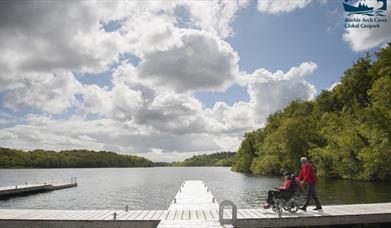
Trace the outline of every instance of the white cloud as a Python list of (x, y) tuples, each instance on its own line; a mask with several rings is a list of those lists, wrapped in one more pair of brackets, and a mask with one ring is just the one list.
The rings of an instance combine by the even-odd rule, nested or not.
[[(263, 68), (246, 77), (251, 102), (237, 102), (230, 106), (223, 102), (218, 102), (211, 108), (205, 108), (202, 103), (187, 93), (162, 92), (130, 80), (138, 77), (135, 68), (127, 64), (118, 67), (114, 74), (112, 89), (104, 89), (95, 85), (84, 86), (79, 108), (84, 114), (93, 113), (103, 115), (99, 120), (87, 120), (81, 117), (74, 116), (66, 120), (55, 120), (46, 115), (31, 115), (26, 119), (27, 123), (0, 130), (0, 145), (9, 147), (25, 149), (35, 149), (37, 144), (41, 148), (55, 150), (81, 148), (99, 150), (109, 150), (122, 153), (131, 153), (144, 154), (155, 161), (168, 160), (179, 160), (195, 153), (200, 153), (225, 150), (236, 150), (244, 133), (258, 128), (263, 125), (265, 116), (282, 108), (291, 101), (297, 99), (307, 100), (313, 98), (315, 91), (314, 87), (304, 80), (304, 76), (312, 73), (317, 67), (313, 62), (306, 62), (297, 67), (293, 67), (285, 73), (279, 71), (273, 74)], [(142, 88), (154, 91), (147, 96), (136, 88)], [(167, 157), (163, 159), (166, 153)]]
[(4, 131), (0, 131), (0, 141), (5, 140), (14, 140), (18, 138), (18, 136), (11, 132)]
[(114, 86), (111, 90), (107, 90), (102, 88), (95, 85), (90, 85), (85, 87), (83, 94), (83, 100), (82, 104), (79, 109), (81, 114), (86, 114), (90, 113), (95, 114), (99, 114), (103, 116), (113, 118), (117, 120), (126, 121), (132, 121), (134, 115), (136, 111), (141, 108), (143, 104), (142, 95), (140, 91), (134, 90), (123, 84), (119, 84)]
[(312, 0), (258, 0), (257, 7), (257, 8), (260, 12), (274, 14), (284, 13), (294, 11), (294, 10), (303, 8), (310, 4)]
[(140, 78), (150, 80), (157, 86), (160, 86), (174, 90), (177, 92), (186, 92), (198, 90), (221, 90), (227, 88), (234, 80), (238, 72), (238, 62), (239, 58), (228, 43), (218, 38), (207, 33), (191, 30), (180, 30), (181, 45), (172, 47), (164, 51), (157, 51), (146, 53), (143, 60), (138, 66)]
[(215, 35), (219, 36), (223, 38), (227, 37), (233, 34), (231, 24), (234, 19), (237, 12), (242, 8), (246, 7), (251, 1), (245, 0), (221, 0), (219, 1), (187, 1), (186, 6), (189, 10), (192, 17), (192, 21), (194, 25), (204, 31), (208, 31)]
[(315, 87), (305, 80), (304, 76), (312, 73), (318, 66), (312, 62), (304, 62), (298, 67), (294, 67), (285, 73), (279, 71), (272, 73), (263, 68), (255, 71), (253, 73), (248, 80), (249, 80), (248, 92), (250, 96), (250, 102), (253, 107), (253, 110), (257, 116), (258, 121), (263, 121), (266, 116), (285, 107), (290, 102), (295, 99), (310, 100), (314, 98), (316, 93)]
[(241, 137), (245, 131), (253, 130), (259, 123), (256, 122), (254, 118), (254, 113), (249, 103), (241, 101), (230, 106), (223, 102), (216, 102), (212, 109), (205, 110), (205, 113), (208, 118), (208, 131), (216, 133), (218, 135), (223, 134), (227, 136), (231, 136)]
[(113, 109), (112, 97), (109, 91), (106, 90), (96, 85), (89, 85), (84, 87), (83, 94), (83, 100), (82, 104), (79, 108), (79, 112), (82, 114), (96, 114), (105, 115), (109, 116)]
[(18, 82), (17, 87), (8, 93), (6, 95), (4, 99), (4, 106), (16, 110), (22, 107), (32, 107), (45, 112), (55, 114), (60, 113), (77, 104), (76, 94), (80, 93), (82, 87), (81, 83), (74, 78), (73, 74), (59, 71), (59, 72), (52, 74), (37, 73), (35, 74), (25, 74), (22, 79)]
[(141, 107), (142, 103), (141, 93), (138, 91), (133, 90), (125, 86), (115, 86), (112, 91), (112, 101), (114, 108), (112, 115), (115, 119), (130, 121), (135, 111), (139, 109)]
[[(343, 36), (343, 40), (347, 42), (353, 50), (357, 52), (360, 51), (364, 51), (368, 49), (380, 46), (386, 43), (391, 41), (391, 26), (389, 25), (389, 21), (391, 21), (391, 11), (388, 9), (384, 18), (387, 22), (379, 23), (381, 27), (379, 28), (346, 28)], [(366, 4), (374, 6), (374, 4), (379, 4), (375, 1), (367, 1)], [(354, 17), (362, 19), (364, 18), (369, 18), (371, 17), (359, 15), (354, 15)], [(389, 7), (391, 5), (391, 1), (390, 0), (386, 1)]]
[(205, 134), (174, 135), (164, 132), (154, 132), (142, 131), (139, 129), (125, 127), (121, 122), (110, 119), (88, 120), (81, 119), (59, 120), (54, 120), (44, 116), (30, 116), (27, 120), (27, 124), (21, 124), (11, 128), (0, 129), (0, 142), (2, 146), (29, 150), (36, 149), (39, 144), (39, 148), (57, 150), (81, 148), (95, 150), (110, 150), (122, 153), (148, 153), (154, 151), (154, 148), (162, 148), (161, 152), (176, 152), (180, 153), (187, 152), (214, 151), (219, 149), (212, 139)]
[(86, 72), (92, 72), (101, 71), (118, 58), (118, 54), (125, 48), (124, 44), (118, 32), (106, 33), (101, 27), (100, 21), (104, 19), (100, 12), (98, 4), (91, 2), (47, 2), (33, 1), (29, 2), (7, 1), (0, 3), (0, 48), (2, 52), (0, 59), (0, 65), (3, 69), (0, 73), (1, 90), (12, 86), (14, 81), (18, 81), (20, 76), (27, 72), (37, 72), (48, 73), (58, 70), (62, 70)]
[(129, 45), (129, 51), (142, 58), (146, 52), (157, 51), (162, 51), (166, 50), (171, 47), (176, 45), (180, 45), (180, 39), (174, 31), (177, 29), (174, 26), (176, 19), (173, 14), (162, 14), (158, 15), (155, 13), (148, 11), (144, 11), (136, 11), (129, 15), (125, 21), (122, 25), (119, 31), (123, 36), (123, 37)]

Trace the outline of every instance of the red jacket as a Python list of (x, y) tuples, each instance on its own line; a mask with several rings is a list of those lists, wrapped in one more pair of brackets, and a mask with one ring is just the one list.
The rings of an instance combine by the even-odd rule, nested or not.
[(315, 175), (311, 164), (307, 163), (307, 164), (301, 166), (299, 177), (299, 179), (304, 181), (304, 182), (308, 184), (312, 184), (316, 183), (317, 179)]
[(279, 188), (280, 189), (289, 189), (289, 188), (291, 184), (291, 180), (289, 179), (283, 183)]

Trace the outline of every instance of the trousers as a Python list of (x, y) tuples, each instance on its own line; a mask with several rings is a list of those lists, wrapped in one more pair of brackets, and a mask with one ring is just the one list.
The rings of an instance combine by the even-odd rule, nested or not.
[(317, 196), (315, 189), (315, 184), (307, 184), (307, 193), (306, 202), (304, 206), (305, 207), (307, 207), (310, 203), (312, 198), (313, 200), (314, 198), (315, 203), (317, 208), (321, 208), (321, 204)]

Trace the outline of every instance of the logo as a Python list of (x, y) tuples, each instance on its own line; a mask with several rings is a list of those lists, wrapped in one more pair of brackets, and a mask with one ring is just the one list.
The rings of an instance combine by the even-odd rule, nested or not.
[(360, 14), (370, 16), (384, 16), (386, 15), (387, 5), (387, 0), (346, 0), (343, 2), (343, 6), (346, 13), (347, 11), (347, 16), (350, 16), (354, 14)]
[(360, 28), (367, 29), (375, 29), (380, 28), (387, 23), (387, 18), (385, 17), (387, 12), (387, 0), (344, 0), (343, 5), (344, 9), (346, 13), (345, 22), (345, 28), (352, 29), (356, 29)]

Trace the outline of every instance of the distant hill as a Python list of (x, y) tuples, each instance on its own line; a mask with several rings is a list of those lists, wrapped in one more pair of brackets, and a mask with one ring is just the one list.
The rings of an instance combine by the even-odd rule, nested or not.
[(194, 156), (181, 162), (174, 162), (170, 165), (175, 166), (230, 166), (233, 164), (233, 160), (235, 153), (233, 152), (219, 152), (217, 153), (210, 154), (196, 155)]
[(131, 155), (123, 155), (112, 152), (100, 151), (99, 152), (86, 150), (66, 150), (58, 152), (46, 150), (41, 150), (25, 151), (0, 147), (0, 168), (93, 168), (116, 167), (154, 167), (177, 166), (231, 166), (233, 162), (233, 157), (235, 153), (231, 152), (222, 152), (206, 155), (197, 155), (183, 161), (170, 163), (166, 162), (154, 162), (142, 157)]
[(111, 152), (102, 151), (98, 152), (85, 150), (66, 150), (58, 152), (42, 150), (37, 150), (26, 152), (20, 150), (4, 148), (0, 148), (0, 168), (82, 168), (105, 167), (152, 167), (153, 165), (152, 161), (142, 157), (130, 155), (122, 155)]

